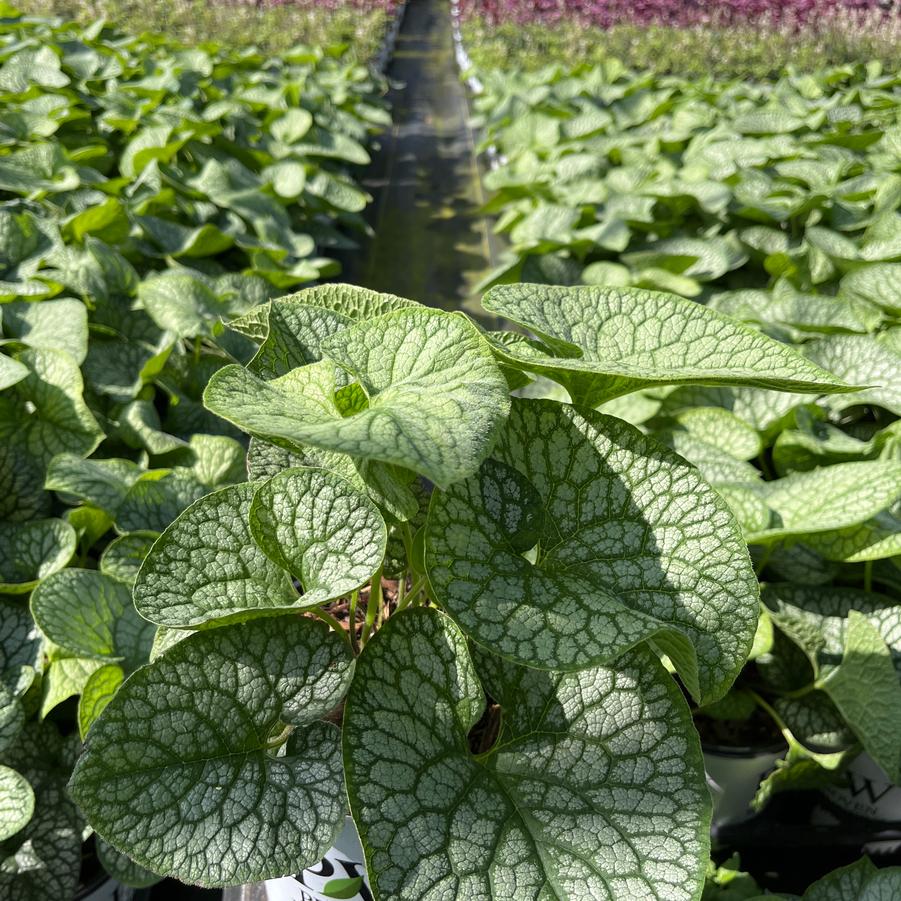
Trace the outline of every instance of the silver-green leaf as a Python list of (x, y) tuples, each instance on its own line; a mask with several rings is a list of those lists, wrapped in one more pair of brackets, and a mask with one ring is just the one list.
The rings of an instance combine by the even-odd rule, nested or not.
[(258, 488), (251, 504), (249, 515), (251, 533), (262, 551), (281, 568), (288, 571), (301, 583), (303, 606), (313, 606), (338, 597), (359, 587), (369, 580), (381, 566), (387, 546), (387, 527), (377, 508), (367, 497), (342, 478), (320, 468), (289, 469)]
[(27, 779), (15, 770), (5, 766), (0, 766), (0, 841), (4, 841), (25, 827), (33, 815), (35, 799), (33, 791)]
[(0, 592), (12, 594), (26, 593), (36, 586), (40, 580), (63, 568), (68, 563), (75, 551), (77, 540), (76, 532), (67, 522), (57, 519), (39, 519), (24, 523), (0, 523)]
[(886, 460), (843, 463), (795, 474), (769, 482), (743, 487), (754, 496), (766, 512), (757, 522), (747, 522), (746, 536), (749, 543), (770, 543), (792, 537), (801, 537), (818, 533), (829, 533), (865, 522), (893, 505), (901, 496), (901, 463)]
[(592, 406), (647, 386), (669, 384), (742, 385), (796, 392), (821, 393), (854, 389), (788, 347), (720, 313), (674, 295), (640, 289), (587, 287), (567, 288), (522, 284), (496, 286), (482, 300), (486, 309), (526, 326), (542, 340), (544, 347), (526, 342), (495, 349), (504, 362), (549, 376), (565, 386), (576, 403)]
[(128, 585), (94, 570), (68, 568), (42, 581), (32, 594), (31, 609), (36, 623), (51, 641), (75, 655), (101, 661), (121, 661), (129, 671), (147, 662), (155, 631), (154, 625), (140, 616), (132, 601), (132, 594)]
[(724, 502), (685, 461), (620, 420), (547, 401), (516, 400), (494, 455), (473, 478), (433, 495), (425, 539), (425, 560), (434, 596), (473, 640), (510, 660), (546, 669), (574, 670), (612, 661), (635, 644), (651, 639), (670, 656), (693, 696), (707, 703), (724, 694), (740, 669), (751, 646), (758, 619), (758, 585), (737, 526)]
[[(487, 344), (473, 325), (461, 316), (416, 307), (357, 323), (322, 341), (322, 352), (330, 359), (299, 368), (267, 383), (239, 366), (225, 366), (212, 377), (204, 395), (206, 407), (248, 432), (301, 453), (308, 446), (399, 466), (423, 474), (439, 485), (447, 485), (474, 472), (489, 452), (508, 407), (507, 386)], [(359, 381), (339, 395), (334, 362)]]
[(139, 614), (154, 623), (179, 628), (189, 628), (280, 613), (303, 604), (293, 587), (288, 573), (271, 561), (254, 541), (250, 529), (249, 514), (254, 494), (254, 485), (242, 484), (221, 489), (198, 500), (179, 515), (154, 544), (139, 570), (134, 587), (134, 602)]
[(484, 710), (485, 698), (463, 634), (438, 611), (419, 608), (393, 616), (364, 651), (347, 701), (344, 724), (344, 761), (351, 807), (365, 851), (368, 875), (375, 895), (383, 901), (438, 901), (442, 899), (481, 899), (485, 901), (581, 901), (587, 897), (634, 901), (687, 901), (700, 895), (707, 860), (710, 801), (704, 781), (700, 750), (684, 700), (657, 660), (644, 648), (630, 653), (613, 669), (597, 668), (564, 675), (516, 667), (494, 658), (481, 662), (488, 688), (503, 710), (502, 732), (495, 746), (477, 755), (470, 751), (468, 736)]
[[(130, 676), (93, 725), (70, 782), (72, 795), (96, 832), (117, 849), (153, 872), (208, 886), (236, 884), (294, 873), (318, 860), (329, 847), (344, 821), (339, 730), (322, 720), (341, 701), (354, 667), (345, 643), (322, 623), (294, 617), (262, 620), (196, 633)], [(283, 733), (294, 727), (283, 753), (277, 752)]]

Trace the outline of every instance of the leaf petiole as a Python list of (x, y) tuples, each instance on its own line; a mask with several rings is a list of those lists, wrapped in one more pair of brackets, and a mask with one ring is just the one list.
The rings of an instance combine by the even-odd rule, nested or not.
[(374, 629), (377, 614), (382, 602), (382, 595), (381, 582), (382, 570), (381, 566), (372, 578), (369, 596), (367, 600), (366, 618), (361, 638), (361, 648), (365, 647)]
[(342, 624), (333, 616), (321, 608), (316, 608), (311, 611), (315, 616), (329, 625), (339, 636), (343, 638), (353, 651), (354, 647), (348, 630), (344, 628)]

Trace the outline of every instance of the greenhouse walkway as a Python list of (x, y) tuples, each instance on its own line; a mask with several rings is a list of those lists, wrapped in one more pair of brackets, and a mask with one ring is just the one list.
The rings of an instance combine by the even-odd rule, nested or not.
[(366, 217), (376, 232), (363, 253), (348, 267), (349, 280), (366, 287), (403, 296), (446, 309), (461, 309), (485, 317), (474, 294), (474, 287), (492, 266), (492, 237), (489, 224), (478, 212), (484, 201), (479, 164), (470, 127), (466, 92), (455, 61), (451, 22), (446, 3), (439, 0), (410, 0), (388, 72), (394, 86), (389, 94), (394, 125), (382, 138), (364, 183), (375, 199)]

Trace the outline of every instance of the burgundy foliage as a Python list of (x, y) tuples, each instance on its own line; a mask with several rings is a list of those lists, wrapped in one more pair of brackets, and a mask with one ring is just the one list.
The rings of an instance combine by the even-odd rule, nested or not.
[(507, 22), (532, 23), (551, 23), (564, 19), (576, 20), (604, 28), (623, 23), (661, 24), (685, 27), (707, 24), (726, 25), (744, 23), (760, 24), (761, 20), (783, 25), (810, 25), (825, 16), (876, 14), (897, 14), (897, 5), (890, 0), (459, 0), (464, 15), (479, 15), (491, 24)]
[(252, 6), (260, 8), (270, 8), (286, 6), (291, 7), (315, 9), (340, 9), (349, 7), (368, 10), (379, 9), (390, 11), (396, 7), (401, 0), (225, 0), (226, 3), (243, 6)]

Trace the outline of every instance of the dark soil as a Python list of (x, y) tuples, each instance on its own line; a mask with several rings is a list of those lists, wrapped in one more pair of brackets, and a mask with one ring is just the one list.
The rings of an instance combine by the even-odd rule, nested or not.
[(759, 750), (784, 745), (784, 739), (771, 718), (763, 711), (758, 708), (747, 720), (721, 720), (697, 714), (694, 720), (704, 746), (723, 747), (735, 749), (750, 749)]

